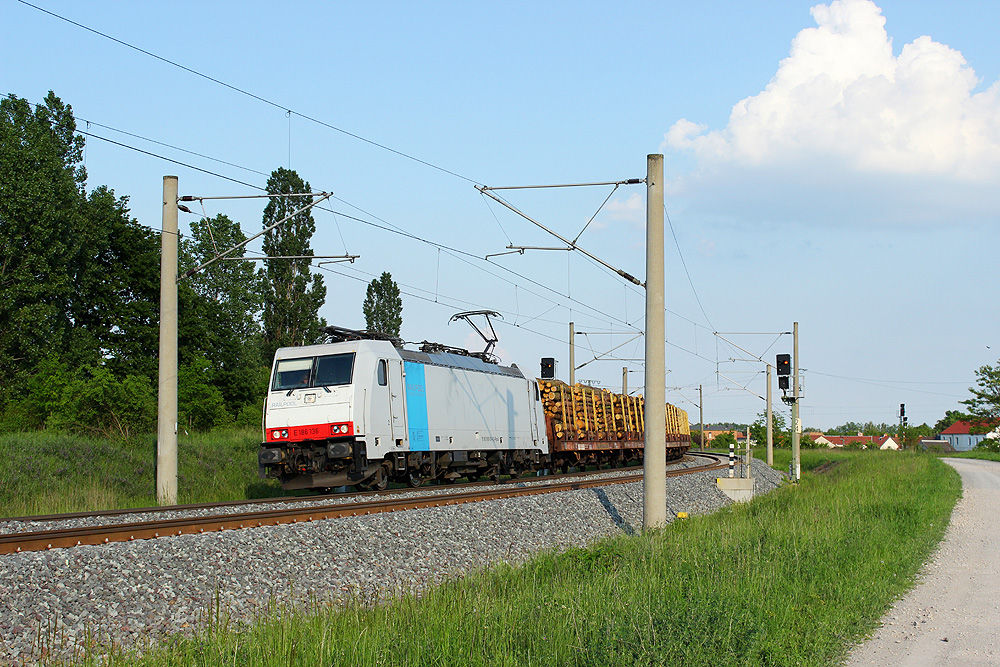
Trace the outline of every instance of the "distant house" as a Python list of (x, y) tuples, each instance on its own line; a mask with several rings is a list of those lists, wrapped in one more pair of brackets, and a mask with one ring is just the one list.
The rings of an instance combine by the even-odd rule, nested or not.
[(884, 435), (874, 439), (874, 444), (881, 450), (890, 450), (897, 451), (902, 448), (900, 443), (896, 441), (894, 437), (889, 435)]
[(723, 429), (719, 430), (707, 429), (702, 431), (705, 442), (709, 443), (717, 437), (725, 433), (730, 433), (734, 434), (737, 443), (745, 443), (747, 435), (746, 432), (741, 432), (734, 429)]
[(955, 451), (951, 444), (947, 440), (924, 437), (919, 440), (918, 445), (924, 450), (938, 451), (947, 453)]
[(860, 434), (853, 436), (827, 435), (815, 432), (805, 434), (818, 446), (825, 446), (829, 448), (854, 447), (867, 448), (877, 448), (883, 450), (898, 450), (902, 447), (893, 437), (886, 434), (879, 436), (867, 436)]
[(952, 448), (956, 451), (968, 451), (974, 448), (985, 439), (990, 438), (997, 438), (1000, 433), (1000, 426), (987, 434), (973, 434), (970, 432), (971, 428), (971, 423), (964, 421), (957, 421), (940, 433), (940, 439), (947, 441)]

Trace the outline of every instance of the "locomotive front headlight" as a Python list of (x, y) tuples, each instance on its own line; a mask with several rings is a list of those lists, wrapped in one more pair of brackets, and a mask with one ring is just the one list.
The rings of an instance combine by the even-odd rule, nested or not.
[(277, 439), (281, 437), (281, 433), (279, 430), (276, 430), (272, 431), (272, 438)]
[(287, 429), (283, 429), (281, 432), (281, 436), (282, 438), (286, 438), (288, 437), (288, 433)]

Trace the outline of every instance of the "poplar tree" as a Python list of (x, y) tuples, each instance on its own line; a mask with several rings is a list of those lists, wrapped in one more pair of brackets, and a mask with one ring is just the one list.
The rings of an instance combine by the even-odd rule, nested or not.
[(374, 280), (368, 285), (366, 297), (363, 303), (363, 311), (366, 322), (366, 328), (370, 331), (375, 331), (395, 337), (399, 337), (402, 321), (402, 303), (398, 286), (392, 279), (390, 273), (384, 271), (380, 277)]
[[(261, 270), (264, 282), (263, 347), (265, 356), (271, 358), (278, 347), (309, 344), (318, 340), (327, 323), (317, 314), (325, 300), (326, 290), (321, 277), (311, 273), (311, 240), (316, 228), (312, 213), (305, 210), (265, 234), (263, 242), (264, 253), (270, 257), (285, 257), (306, 256), (302, 259), (268, 259)], [(271, 174), (266, 187), (268, 194), (308, 193), (311, 187), (293, 170), (279, 168)], [(264, 210), (263, 227), (268, 227), (309, 203), (309, 197), (272, 197)]]

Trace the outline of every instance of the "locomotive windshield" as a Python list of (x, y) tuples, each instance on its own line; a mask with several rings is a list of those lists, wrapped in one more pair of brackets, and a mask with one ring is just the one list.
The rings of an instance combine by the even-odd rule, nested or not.
[(349, 384), (352, 380), (355, 353), (347, 353), (304, 358), (279, 360), (275, 371), (272, 392), (302, 388)]

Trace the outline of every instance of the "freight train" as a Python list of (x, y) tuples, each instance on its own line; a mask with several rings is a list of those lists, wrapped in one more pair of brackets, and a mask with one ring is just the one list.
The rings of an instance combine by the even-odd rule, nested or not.
[[(401, 341), (376, 333), (328, 327), (328, 343), (277, 349), (264, 408), (264, 434), (258, 457), (260, 478), (278, 479), (285, 489), (320, 489), (354, 485), (364, 489), (384, 489), (391, 480), (415, 487), (429, 481), (451, 482), (463, 477), (475, 481), (482, 477), (496, 478), (587, 465), (610, 466), (643, 460), (643, 400), (578, 385), (528, 378), (516, 365), (502, 366), (491, 355), (425, 342), (416, 350), (405, 349)], [(681, 459), (690, 442), (686, 412), (667, 405), (667, 459)]]

